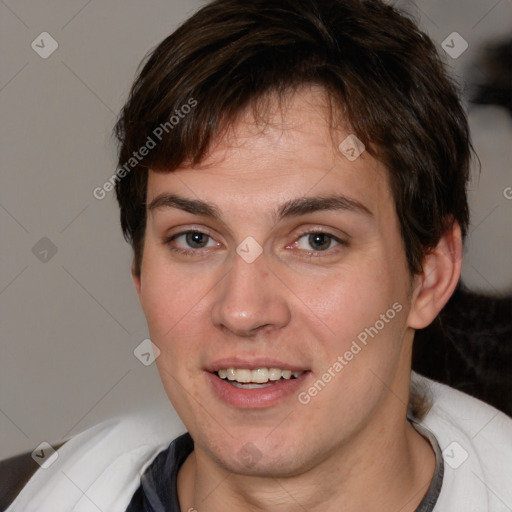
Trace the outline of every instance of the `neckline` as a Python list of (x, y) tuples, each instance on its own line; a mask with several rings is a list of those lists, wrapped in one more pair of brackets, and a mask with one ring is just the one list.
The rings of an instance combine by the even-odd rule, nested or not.
[(434, 433), (413, 419), (408, 418), (408, 420), (414, 429), (428, 441), (434, 450), (436, 462), (434, 473), (428, 489), (414, 512), (433, 512), (439, 497), (442, 487), (444, 475), (444, 461), (439, 443)]
[[(171, 442), (167, 449), (160, 452), (141, 477), (141, 489), (143, 497), (145, 510), (149, 512), (164, 510), (171, 512), (180, 512), (177, 488), (177, 476), (181, 467), (194, 448), (194, 441), (187, 431)], [(436, 464), (433, 477), (427, 490), (415, 512), (433, 512), (442, 488), (444, 469), (444, 463), (440, 446), (434, 434), (424, 426), (413, 420), (408, 418), (408, 420), (418, 433), (428, 440), (434, 451), (436, 460)]]

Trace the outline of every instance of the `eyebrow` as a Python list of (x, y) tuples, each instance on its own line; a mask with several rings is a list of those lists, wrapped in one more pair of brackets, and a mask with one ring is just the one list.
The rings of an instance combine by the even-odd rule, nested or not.
[[(290, 200), (283, 204), (273, 212), (272, 216), (275, 222), (285, 218), (290, 218), (297, 217), (319, 211), (330, 211), (343, 210), (362, 214), (369, 217), (373, 217), (371, 210), (359, 201), (339, 194), (323, 196), (300, 197)], [(182, 197), (175, 194), (164, 193), (159, 195), (153, 199), (147, 207), (148, 211), (164, 208), (175, 208), (193, 214), (212, 218), (217, 220), (222, 221), (222, 215), (219, 209), (216, 205), (200, 200)]]

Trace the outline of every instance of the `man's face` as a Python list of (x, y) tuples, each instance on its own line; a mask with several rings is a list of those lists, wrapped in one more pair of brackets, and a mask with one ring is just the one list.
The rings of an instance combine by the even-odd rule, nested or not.
[[(351, 132), (339, 131), (334, 144), (329, 130), (324, 96), (319, 89), (307, 88), (289, 98), (283, 114), (276, 109), (266, 126), (256, 126), (249, 114), (239, 120), (231, 136), (220, 139), (200, 167), (167, 173), (149, 172), (147, 199), (148, 215), (140, 281), (135, 279), (152, 340), (162, 351), (156, 362), (167, 394), (194, 439), (196, 454), (238, 473), (291, 475), (314, 466), (342, 447), (380, 441), (378, 436), (404, 422), (410, 366), (411, 330), (407, 328), (411, 283), (397, 218), (385, 168), (365, 151), (351, 162), (337, 147)], [(282, 205), (308, 197), (346, 197), (340, 208), (280, 211)], [(214, 205), (219, 218), (179, 209), (163, 196), (170, 195)], [(222, 376), (231, 368), (245, 370), (227, 373), (239, 381), (254, 377), (248, 370), (271, 368), (270, 375), (261, 370), (255, 376), (281, 379), (260, 384), (233, 383)], [(288, 381), (278, 369), (305, 372)]]

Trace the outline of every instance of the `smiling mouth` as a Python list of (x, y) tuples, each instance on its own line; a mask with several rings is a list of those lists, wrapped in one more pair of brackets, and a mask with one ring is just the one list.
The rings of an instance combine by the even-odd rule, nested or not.
[(276, 385), (280, 382), (296, 379), (306, 372), (298, 371), (285, 370), (278, 368), (264, 368), (252, 369), (226, 368), (214, 372), (218, 377), (234, 387), (245, 389), (259, 389)]

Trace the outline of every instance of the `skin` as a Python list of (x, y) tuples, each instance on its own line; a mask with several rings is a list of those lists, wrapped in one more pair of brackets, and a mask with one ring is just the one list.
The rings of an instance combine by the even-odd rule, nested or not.
[[(428, 325), (451, 296), (460, 275), (461, 235), (456, 222), (425, 260), (424, 273), (410, 276), (385, 167), (365, 152), (352, 163), (336, 147), (348, 136), (350, 129), (329, 130), (325, 96), (321, 89), (308, 86), (288, 97), (284, 109), (271, 109), (268, 125), (257, 125), (249, 111), (216, 140), (205, 160), (195, 168), (182, 167), (171, 173), (149, 172), (147, 204), (161, 194), (170, 193), (215, 204), (221, 213), (222, 221), (167, 207), (149, 209), (140, 277), (132, 268), (133, 279), (148, 323), (151, 339), (162, 351), (156, 363), (166, 392), (194, 440), (195, 448), (178, 473), (178, 490), (181, 509), (214, 512), (222, 510), (295, 511), (413, 511), (425, 493), (434, 473), (435, 457), (429, 443), (406, 422), (414, 330)], [(306, 406), (299, 402), (295, 393), (273, 406), (249, 410), (228, 405), (218, 398), (206, 379), (204, 367), (221, 357), (274, 357), (311, 370), (300, 390), (306, 390), (349, 349), (353, 340), (398, 301), (402, 309)], [(304, 196), (329, 195), (336, 191), (364, 204), (372, 215), (346, 210), (319, 211), (274, 222), (271, 213), (285, 201)], [(248, 263), (235, 252), (238, 245), (250, 235), (264, 250), (254, 262)], [(166, 244), (168, 237), (194, 228), (208, 234), (193, 245), (184, 235)], [(346, 246), (326, 238), (316, 242), (302, 234), (320, 229), (347, 242)], [(255, 446), (258, 463), (248, 463), (238, 454), (247, 442)], [(196, 252), (187, 256), (172, 251), (171, 246)]]

